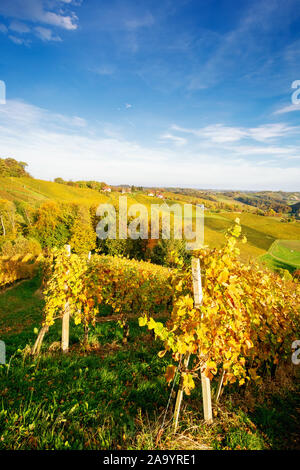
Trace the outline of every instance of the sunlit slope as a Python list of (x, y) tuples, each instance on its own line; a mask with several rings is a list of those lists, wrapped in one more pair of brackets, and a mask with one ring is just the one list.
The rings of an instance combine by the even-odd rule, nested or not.
[(23, 201), (34, 205), (50, 199), (53, 200), (65, 202), (74, 202), (90, 204), (96, 203), (100, 201), (106, 202), (108, 198), (103, 194), (91, 189), (78, 188), (52, 182), (30, 178), (14, 178), (2, 177), (0, 180), (0, 197), (14, 201)]
[[(33, 205), (37, 205), (47, 200), (54, 200), (60, 202), (64, 202), (84, 204), (91, 206), (103, 203), (110, 203), (117, 205), (121, 193), (117, 192), (107, 193), (100, 192), (92, 189), (75, 187), (57, 183), (29, 178), (18, 178), (2, 177), (0, 180), (0, 198), (7, 199), (13, 201), (23, 201)], [(138, 202), (134, 195), (128, 194), (128, 205)], [(148, 204), (150, 204), (152, 198), (145, 196), (145, 199), (148, 199)]]
[(239, 214), (235, 213), (223, 212), (220, 214), (206, 213), (205, 218), (205, 243), (211, 246), (217, 247), (223, 242), (226, 231), (232, 224), (236, 217), (240, 217), (243, 233), (247, 238), (247, 244), (240, 244), (241, 255), (243, 259), (247, 259), (260, 256), (266, 253), (275, 240), (280, 239), (294, 241), (300, 240), (300, 224), (295, 222), (291, 223), (280, 222), (280, 219), (276, 217), (267, 217), (246, 213)]
[(272, 269), (276, 269), (280, 268), (287, 269), (292, 272), (293, 271), (300, 268), (300, 240), (276, 240), (271, 246), (266, 254), (259, 258)]
[[(13, 201), (23, 201), (33, 205), (37, 205), (46, 200), (54, 200), (64, 202), (77, 203), (91, 205), (102, 203), (111, 203), (118, 207), (119, 197), (124, 196), (119, 192), (104, 193), (92, 189), (75, 187), (48, 181), (24, 177), (20, 178), (8, 177), (0, 177), (0, 198), (7, 199)], [(162, 200), (154, 197), (150, 197), (145, 194), (139, 193), (128, 194), (127, 195), (128, 206), (138, 203), (145, 204), (150, 212), (150, 204), (163, 204)], [(179, 202), (174, 200), (172, 203)]]

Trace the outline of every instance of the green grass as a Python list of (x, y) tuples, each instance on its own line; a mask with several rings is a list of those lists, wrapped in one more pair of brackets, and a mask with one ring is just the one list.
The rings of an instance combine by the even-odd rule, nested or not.
[(300, 240), (276, 240), (272, 245), (269, 250), (269, 254), (275, 258), (288, 264), (296, 268), (300, 268)]
[[(282, 239), (286, 242), (297, 242), (300, 238), (300, 222), (295, 222), (289, 223), (285, 222), (281, 222), (279, 218), (275, 217), (267, 217), (249, 213), (238, 213), (222, 212), (222, 217), (227, 220), (228, 227), (233, 224), (235, 217), (239, 217), (242, 225), (242, 232), (247, 238), (247, 244), (239, 246), (241, 253), (241, 257), (244, 261), (255, 258), (263, 259), (271, 269), (276, 269), (277, 263), (270, 263), (270, 259), (268, 251), (274, 242), (278, 239)], [(214, 241), (214, 233), (220, 232), (225, 232), (226, 223), (222, 220), (223, 229), (219, 221), (210, 222), (205, 219), (205, 229), (213, 229), (213, 233), (206, 237), (207, 242), (212, 246), (217, 246), (221, 243), (216, 236)], [(285, 264), (287, 260), (284, 257), (280, 262)]]
[[(129, 342), (125, 346), (121, 344), (122, 330), (115, 322), (98, 323), (90, 335), (90, 350), (85, 350), (82, 345), (83, 331), (81, 326), (70, 325), (70, 353), (63, 356), (60, 351), (48, 352), (49, 345), (55, 341), (60, 341), (61, 324), (58, 320), (46, 335), (41, 356), (34, 359), (28, 353), (28, 344), (32, 345), (36, 338), (35, 328), (41, 326), (43, 303), (39, 289), (39, 279), (28, 280), (0, 294), (0, 339), (5, 341), (7, 346), (7, 364), (0, 367), (0, 449), (177, 449), (186, 448), (243, 449), (295, 448), (295, 429), (300, 425), (295, 416), (299, 401), (296, 394), (271, 395), (266, 402), (262, 401), (264, 394), (259, 392), (255, 408), (245, 410), (246, 399), (233, 387), (224, 391), (221, 403), (215, 410), (218, 414), (212, 426), (206, 426), (203, 421), (200, 382), (189, 398), (185, 396), (181, 415), (179, 434), (174, 436), (168, 426), (159, 443), (154, 443), (170, 393), (163, 376), (170, 357), (158, 358), (157, 353), (162, 347), (145, 328), (140, 328), (136, 320), (131, 321)], [(170, 410), (167, 415), (167, 424), (171, 418)], [(213, 382), (213, 393), (217, 385)], [(175, 405), (173, 396), (171, 409)]]
[(274, 270), (285, 269), (292, 273), (294, 271), (300, 268), (300, 240), (276, 240), (270, 247), (268, 253), (260, 257), (260, 261), (267, 265), (270, 268)]

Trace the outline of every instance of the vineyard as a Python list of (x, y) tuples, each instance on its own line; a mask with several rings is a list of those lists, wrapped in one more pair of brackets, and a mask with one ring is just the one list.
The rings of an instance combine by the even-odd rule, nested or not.
[(37, 256), (30, 254), (23, 256), (18, 254), (11, 257), (4, 257), (0, 258), (0, 288), (6, 286), (15, 282), (16, 281), (32, 278), (35, 273), (37, 268), (43, 258), (42, 254)]
[[(29, 332), (31, 346), (19, 345), (19, 351), (24, 371), (16, 373), (29, 377), (36, 385), (28, 387), (34, 395), (46, 379), (52, 388), (56, 376), (66, 384), (66, 389), (59, 389), (61, 409), (65, 409), (65, 419), (71, 429), (74, 410), (82, 410), (75, 420), (79, 425), (84, 407), (90, 406), (63, 370), (70, 367), (75, 378), (83, 374), (82, 363), (87, 363), (84, 375), (88, 388), (80, 382), (87, 396), (95, 389), (89, 378), (89, 366), (98, 391), (110, 410), (113, 402), (115, 423), (124, 423), (124, 419), (115, 415), (116, 409), (125, 406), (129, 414), (147, 410), (152, 413), (158, 406), (162, 413), (156, 424), (157, 428), (146, 433), (152, 440), (146, 444), (141, 435), (134, 445), (151, 446), (170, 445), (170, 433), (175, 396), (170, 395), (170, 390), (182, 389), (185, 393), (183, 406), (195, 411), (188, 413), (190, 421), (196, 415), (203, 422), (200, 382), (205, 379), (212, 391), (214, 417), (219, 416), (222, 401), (229, 397), (246, 396), (252, 390), (262, 390), (266, 383), (278, 380), (283, 369), (289, 372), (291, 382), (297, 371), (291, 367), (291, 343), (300, 336), (299, 283), (287, 281), (255, 264), (243, 264), (239, 258), (238, 241), (245, 242), (238, 218), (227, 232), (225, 245), (219, 249), (205, 249), (193, 253), (194, 259), (200, 261), (203, 295), (202, 302), (195, 302), (195, 287), (191, 269), (173, 252), (173, 268), (158, 266), (146, 262), (96, 254), (92, 256), (72, 254), (63, 249), (53, 251), (42, 263), (42, 299), (37, 299), (37, 303), (43, 305), (43, 317), (40, 321), (38, 337), (34, 340)], [(132, 436), (138, 426), (143, 426), (141, 418), (124, 427), (115, 424), (118, 437), (112, 437), (111, 425), (101, 433), (101, 445), (98, 438), (89, 436), (87, 448), (111, 448), (123, 433), (121, 448), (128, 448), (128, 435)], [(30, 264), (19, 260), (3, 260), (3, 266), (14, 266), (15, 280), (32, 276), (39, 259)], [(63, 429), (57, 447), (66, 446), (65, 442), (73, 441), (72, 448), (79, 448), (85, 437), (77, 431), (72, 431), (77, 437), (76, 443), (68, 432), (66, 438)], [(42, 441), (31, 428), (32, 447), (50, 448), (54, 445), (45, 430)], [(249, 436), (246, 446), (270, 446), (272, 439), (264, 445), (248, 422)], [(92, 427), (103, 420), (100, 404), (91, 398), (93, 412)], [(217, 423), (205, 428), (211, 442), (218, 447)], [(31, 444), (24, 436), (19, 439), (17, 448), (31, 448)], [(0, 415), (0, 425), (11, 419), (8, 405), (4, 414)], [(45, 390), (41, 403), (48, 409), (49, 396)], [(179, 428), (184, 430), (185, 415), (180, 413)], [(34, 365), (40, 363), (49, 372), (45, 375)], [(122, 392), (121, 402), (116, 406), (114, 395)], [(25, 420), (20, 402), (19, 420)], [(37, 408), (32, 416), (38, 428)], [(109, 347), (101, 341), (114, 338)], [(32, 271), (21, 271), (22, 265), (31, 267)], [(57, 411), (51, 411), (57, 427)], [(171, 397), (173, 405), (166, 409)], [(116, 364), (119, 360), (120, 366), (116, 374)], [(66, 408), (68, 399), (73, 407)], [(143, 341), (143, 337), (147, 339), (147, 349)], [(5, 383), (11, 387), (8, 376)], [(8, 428), (5, 435), (10, 440)], [(14, 279), (7, 274), (6, 279)], [(244, 447), (240, 441), (237, 446)], [(19, 394), (15, 406), (20, 400)]]
[[(235, 246), (242, 232), (237, 218), (235, 227), (228, 231), (226, 245), (220, 250), (208, 250), (195, 253), (203, 266), (204, 294), (202, 305), (194, 306), (191, 270), (179, 265), (177, 269), (170, 270), (147, 263), (112, 257), (94, 256), (91, 262), (85, 257), (74, 255), (69, 256), (64, 250), (54, 254), (47, 269), (49, 279), (46, 283), (45, 298), (46, 302), (44, 325), (51, 326), (57, 318), (62, 318), (67, 305), (68, 313), (74, 320), (75, 324), (83, 323), (85, 328), (94, 325), (102, 304), (109, 305), (124, 327), (129, 316), (138, 317), (140, 326), (147, 326), (166, 345), (162, 355), (171, 350), (175, 362), (185, 354), (194, 355), (194, 367), (184, 375), (185, 390), (188, 394), (194, 386), (193, 375), (201, 369), (210, 380), (222, 370), (224, 384), (238, 381), (240, 386), (250, 380), (260, 380), (260, 370), (269, 371), (281, 360), (286, 360), (290, 355), (291, 344), (300, 332), (299, 298), (300, 286), (283, 280), (273, 274), (262, 271), (258, 265), (245, 265), (238, 260), (239, 249)], [(157, 308), (166, 315), (172, 306), (167, 325), (155, 321), (153, 314)], [(167, 371), (167, 380), (172, 379), (176, 369), (175, 365), (170, 365)]]

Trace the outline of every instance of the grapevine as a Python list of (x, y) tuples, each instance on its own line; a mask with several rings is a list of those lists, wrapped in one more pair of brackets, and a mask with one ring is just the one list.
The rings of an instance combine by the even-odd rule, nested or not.
[[(192, 354), (194, 361), (190, 371), (184, 371), (184, 390), (188, 395), (195, 386), (195, 379), (201, 371), (211, 380), (222, 369), (224, 373), (224, 384), (237, 382), (242, 385), (251, 380), (260, 381), (263, 368), (269, 370), (281, 360), (285, 360), (290, 354), (291, 343), (300, 331), (299, 298), (299, 284), (282, 280), (277, 275), (262, 269), (256, 263), (244, 264), (238, 259), (239, 251), (237, 243), (241, 236), (241, 227), (238, 218), (236, 224), (226, 235), (226, 245), (221, 249), (203, 249), (193, 255), (200, 257), (203, 275), (203, 303), (201, 308), (194, 308), (191, 271), (180, 266), (173, 273), (174, 301), (172, 315), (165, 325), (146, 315), (139, 319), (140, 326), (147, 326), (163, 341), (164, 350), (159, 353), (162, 357), (167, 351), (171, 351), (174, 361), (178, 362), (182, 355)], [(176, 365), (170, 364), (166, 372), (167, 382), (172, 380), (176, 369)], [(247, 240), (243, 236), (242, 243)]]

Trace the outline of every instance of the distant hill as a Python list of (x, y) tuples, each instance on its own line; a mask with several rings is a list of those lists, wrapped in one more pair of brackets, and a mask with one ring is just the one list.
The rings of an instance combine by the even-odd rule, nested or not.
[(300, 212), (300, 202), (299, 202), (295, 204), (293, 204), (289, 207), (291, 207), (292, 214), (296, 214)]

